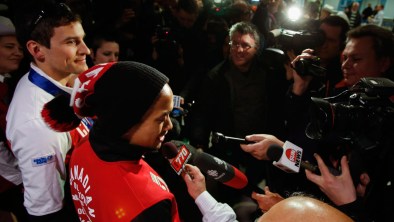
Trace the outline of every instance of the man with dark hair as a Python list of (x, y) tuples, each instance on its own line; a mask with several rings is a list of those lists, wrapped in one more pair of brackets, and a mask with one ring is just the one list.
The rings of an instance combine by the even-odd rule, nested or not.
[[(316, 183), (333, 202), (350, 215), (356, 217), (365, 214), (369, 221), (390, 221), (394, 204), (394, 193), (392, 183), (394, 180), (394, 166), (392, 162), (394, 157), (391, 124), (383, 122), (378, 125), (386, 124), (390, 126), (378, 133), (377, 143), (373, 149), (366, 149), (360, 148), (358, 144), (352, 146), (353, 149), (348, 153), (349, 165), (354, 167), (351, 169), (352, 177), (343, 174), (339, 177), (335, 177), (329, 174), (315, 175), (311, 173), (307, 173), (308, 179)], [(346, 46), (343, 52), (342, 70), (343, 74), (343, 80), (336, 87), (336, 93), (330, 94), (333, 96), (359, 82), (362, 77), (383, 77), (394, 80), (394, 34), (387, 29), (374, 25), (364, 25), (351, 30), (347, 33), (348, 38)], [(350, 189), (345, 184), (353, 184), (354, 180), (358, 180), (362, 182), (365, 178), (365, 172), (369, 175), (370, 181), (363, 185), (368, 187), (363, 193), (358, 193), (358, 199), (354, 190), (353, 199), (346, 199), (351, 193), (342, 191)], [(320, 157), (316, 157), (317, 161), (319, 165), (330, 165), (330, 162), (323, 163)], [(359, 203), (362, 203), (366, 205), (364, 212), (360, 210)], [(353, 175), (355, 170), (362, 173), (361, 175)], [(371, 135), (363, 136), (367, 141)], [(361, 161), (357, 159), (357, 153), (360, 157)], [(347, 146), (342, 143), (341, 147)], [(370, 128), (370, 133), (374, 130)], [(356, 187), (358, 192), (360, 187)], [(322, 166), (318, 167), (322, 170)], [(392, 112), (391, 117), (387, 117), (392, 119)]]
[(362, 22), (365, 23), (368, 21), (368, 17), (372, 15), (373, 11), (372, 6), (371, 8), (371, 3), (368, 3), (367, 7), (363, 10), (361, 14), (362, 14)]
[[(321, 21), (320, 29), (325, 33), (325, 42), (314, 50), (310, 49), (306, 49), (303, 53), (308, 52), (318, 57), (318, 65), (326, 69), (323, 76), (313, 76), (309, 73), (298, 73), (293, 68), (293, 83), (290, 87), (286, 99), (286, 106), (292, 109), (286, 109), (287, 113), (287, 125), (289, 140), (304, 148), (305, 152), (305, 157), (308, 159), (313, 160), (312, 154), (314, 153), (315, 142), (306, 137), (304, 132), (309, 119), (308, 108), (311, 96), (320, 97), (326, 97), (330, 91), (342, 78), (340, 55), (345, 46), (346, 38), (346, 34), (349, 29), (348, 23), (342, 18), (338, 16), (329, 16)], [(314, 60), (306, 60), (310, 61)]]
[(151, 43), (152, 49), (151, 57), (148, 63), (162, 72), (167, 74), (171, 81), (171, 85), (176, 95), (180, 95), (187, 101), (194, 100), (195, 92), (201, 81), (201, 74), (206, 71), (203, 60), (204, 56), (203, 51), (205, 46), (203, 43), (203, 20), (205, 19), (196, 0), (179, 0), (171, 10), (167, 9), (160, 13), (162, 18), (156, 29), (153, 35)]
[(29, 54), (31, 60), (30, 71), (22, 77), (17, 86), (7, 114), (7, 120), (6, 135), (19, 166), (24, 188), (24, 204), (28, 212), (30, 221), (72, 221), (73, 210), (68, 212), (65, 202), (65, 193), (64, 186), (67, 181), (67, 169), (65, 165), (66, 155), (76, 143), (86, 136), (88, 129), (86, 124), (81, 124), (77, 130), (62, 133), (51, 130), (46, 124), (41, 116), (41, 111), (45, 103), (58, 95), (70, 93), (72, 89), (68, 86), (72, 79), (72, 73), (77, 74), (87, 70), (86, 57), (90, 52), (84, 41), (85, 33), (82, 27), (80, 18), (70, 10), (66, 4), (53, 1), (42, 1), (38, 2), (31, 2), (23, 8), (18, 9), (18, 15), (15, 22), (16, 32), (21, 44)]

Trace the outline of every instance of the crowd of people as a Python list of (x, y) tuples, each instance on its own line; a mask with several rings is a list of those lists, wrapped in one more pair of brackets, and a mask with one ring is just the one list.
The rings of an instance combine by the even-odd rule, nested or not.
[[(194, 0), (111, 1), (111, 8), (106, 1), (66, 0), (19, 1), (8, 2), (8, 9), (0, 19), (0, 209), (16, 221), (158, 221), (242, 221), (335, 221), (389, 221), (394, 204), (394, 163), (394, 141), (392, 137), (394, 73), (394, 33), (381, 27), (384, 5), (379, 5), (374, 16), (366, 10), (360, 13), (359, 2), (353, 2), (344, 13), (347, 19), (336, 14), (314, 15), (312, 11), (296, 26), (285, 19), (284, 10), (293, 3), (285, 0), (261, 0), (257, 4), (240, 0), (215, 2)], [(181, 141), (232, 165), (246, 175), (249, 183), (241, 190), (208, 178), (191, 162), (182, 167), (181, 177), (176, 174), (160, 151), (163, 144), (171, 140)], [(319, 173), (306, 169), (294, 174), (285, 172), (274, 165), (269, 153), (273, 146), (283, 147), (286, 152), (288, 141), (304, 149), (300, 160), (317, 165)], [(218, 132), (230, 137), (245, 139), (246, 142), (213, 140), (213, 135)], [(181, 107), (174, 107), (174, 94), (181, 97)], [(283, 158), (290, 157), (291, 153), (283, 152)], [(298, 33), (286, 37), (289, 30)]]

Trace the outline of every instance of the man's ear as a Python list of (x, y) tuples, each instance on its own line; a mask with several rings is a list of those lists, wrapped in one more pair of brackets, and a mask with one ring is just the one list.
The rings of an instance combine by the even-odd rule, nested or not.
[(391, 58), (387, 57), (383, 57), (385, 58), (381, 58), (381, 64), (380, 68), (381, 73), (384, 73), (391, 67), (392, 63)]
[(36, 60), (42, 62), (45, 60), (45, 56), (42, 50), (42, 48), (43, 46), (35, 41), (31, 40), (30, 40), (26, 43), (27, 49), (29, 52), (34, 58), (34, 60)]

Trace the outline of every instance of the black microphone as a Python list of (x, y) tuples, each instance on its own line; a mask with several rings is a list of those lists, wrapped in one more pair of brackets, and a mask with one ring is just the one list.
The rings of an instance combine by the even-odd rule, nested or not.
[(248, 144), (255, 143), (252, 141), (248, 141), (245, 139), (237, 138), (233, 137), (225, 136), (221, 133), (217, 132), (214, 132), (212, 135), (212, 142), (215, 143), (223, 143), (232, 142), (240, 144)]
[[(274, 161), (274, 165), (286, 172), (293, 173), (298, 173), (300, 167), (311, 171), (316, 174), (320, 175), (320, 169), (315, 165), (301, 160), (302, 156), (302, 149), (291, 143), (287, 141), (285, 142), (284, 147), (274, 144), (269, 146), (267, 152), (267, 156), (269, 159)], [(328, 167), (330, 173), (336, 176), (340, 175), (340, 172), (332, 168)]]
[[(172, 141), (164, 143), (161, 149), (163, 156), (168, 159), (173, 169), (179, 174), (183, 171), (184, 165), (190, 161), (193, 165), (197, 166), (206, 176), (214, 180), (222, 183), (233, 188), (240, 189), (244, 188), (248, 182), (247, 177), (239, 170), (233, 166), (226, 162), (216, 157), (206, 153), (202, 152), (197, 152), (195, 148), (192, 146), (179, 141), (172, 140)], [(189, 157), (194, 156), (191, 158)]]

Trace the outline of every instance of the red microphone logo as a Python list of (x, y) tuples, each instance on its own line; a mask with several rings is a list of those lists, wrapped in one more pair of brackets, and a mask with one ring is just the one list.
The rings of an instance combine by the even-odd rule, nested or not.
[(293, 149), (290, 148), (286, 150), (286, 156), (290, 161), (295, 163), (296, 166), (300, 166), (299, 165), (301, 161), (302, 152), (298, 150), (297, 152), (295, 149)]
[(286, 152), (286, 156), (291, 162), (295, 162), (296, 158), (296, 151), (293, 149), (287, 149)]
[(190, 158), (191, 156), (191, 152), (187, 149), (185, 145), (182, 145), (179, 150), (176, 156), (171, 162), (171, 166), (177, 173), (179, 175), (181, 174), (183, 167), (187, 162)]

